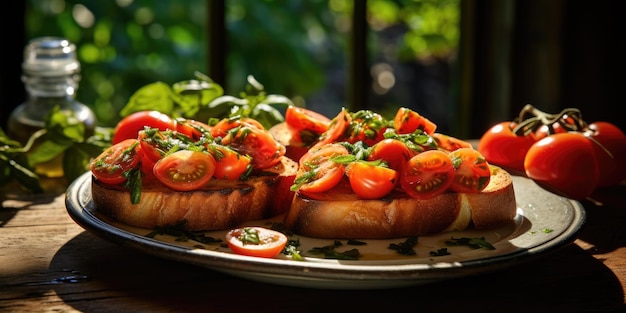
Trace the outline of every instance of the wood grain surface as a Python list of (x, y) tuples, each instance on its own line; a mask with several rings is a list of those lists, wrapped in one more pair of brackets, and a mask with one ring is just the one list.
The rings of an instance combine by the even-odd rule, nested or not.
[(348, 310), (352, 312), (447, 312), (453, 310), (459, 312), (618, 312), (626, 310), (624, 294), (626, 283), (626, 185), (602, 191), (594, 195), (596, 201), (584, 201), (587, 221), (579, 237), (574, 243), (547, 255), (495, 272), (413, 287), (379, 290), (322, 290), (279, 286), (240, 279), (208, 269), (153, 257), (106, 241), (84, 230), (69, 217), (65, 208), (64, 193), (60, 191), (34, 196), (23, 193), (15, 185), (1, 188), (0, 229), (0, 312), (318, 312)]

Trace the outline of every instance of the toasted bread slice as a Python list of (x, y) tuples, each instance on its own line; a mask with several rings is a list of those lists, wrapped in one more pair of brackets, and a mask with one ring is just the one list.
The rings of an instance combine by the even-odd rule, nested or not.
[(389, 196), (379, 200), (365, 200), (352, 193), (348, 184), (341, 184), (327, 192), (317, 194), (312, 197), (297, 193), (285, 218), (285, 227), (298, 234), (315, 238), (356, 239), (381, 239), (433, 234), (447, 231), (462, 230), (472, 226), (478, 230), (497, 226), (512, 221), (516, 214), (517, 208), (511, 176), (506, 170), (493, 166), (489, 185), (480, 193), (463, 193), (447, 192), (427, 200), (420, 200), (413, 198), (402, 192), (394, 192)]
[(213, 179), (202, 189), (184, 192), (172, 190), (157, 181), (146, 182), (142, 187), (140, 201), (136, 204), (131, 204), (129, 191), (120, 186), (107, 185), (94, 178), (92, 180), (92, 198), (97, 210), (123, 223), (136, 227), (151, 228), (177, 225), (184, 221), (183, 228), (190, 231), (201, 230), (217, 230), (226, 229), (250, 220), (260, 219), (280, 214), (288, 209), (293, 193), (289, 194), (289, 187), (293, 182), (298, 165), (291, 159), (283, 157), (282, 162), (244, 181)]

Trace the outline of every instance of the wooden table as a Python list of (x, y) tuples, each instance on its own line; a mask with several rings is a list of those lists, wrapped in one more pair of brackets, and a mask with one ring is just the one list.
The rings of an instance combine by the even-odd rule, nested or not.
[(0, 194), (0, 312), (304, 312), (324, 312), (346, 310), (353, 312), (412, 312), (420, 310), (426, 312), (446, 312), (452, 310), (463, 312), (486, 311), (503, 312), (612, 312), (625, 310), (626, 265), (626, 185), (598, 193), (595, 198), (603, 204), (585, 201), (587, 222), (575, 243), (537, 259), (496, 272), (408, 288), (360, 291), (354, 290), (325, 290), (278, 286), (245, 280), (204, 268), (162, 259), (108, 242), (84, 230), (71, 219), (66, 210), (62, 185), (58, 185), (55, 192), (34, 196), (21, 192), (14, 186), (5, 186)]

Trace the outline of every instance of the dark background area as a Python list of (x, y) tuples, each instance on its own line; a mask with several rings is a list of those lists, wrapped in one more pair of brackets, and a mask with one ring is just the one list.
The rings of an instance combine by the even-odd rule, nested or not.
[[(462, 117), (455, 133), (465, 134), (469, 137), (477, 138), (491, 125), (504, 118), (513, 119), (525, 104), (530, 103), (547, 112), (555, 113), (566, 107), (579, 107), (586, 121), (606, 120), (626, 129), (623, 111), (623, 75), (625, 68), (624, 33), (621, 16), (624, 11), (624, 1), (608, 0), (592, 2), (584, 1), (501, 1), (495, 0), (485, 1), (463, 0), (462, 37), (458, 89), (458, 112)], [(0, 75), (0, 126), (6, 130), (6, 122), (12, 109), (25, 100), (25, 91), (20, 79), (23, 47), (26, 43), (23, 21), (25, 2), (17, 1), (11, 10), (1, 10), (0, 15), (1, 24), (5, 32), (5, 40), (2, 45), (3, 59)]]

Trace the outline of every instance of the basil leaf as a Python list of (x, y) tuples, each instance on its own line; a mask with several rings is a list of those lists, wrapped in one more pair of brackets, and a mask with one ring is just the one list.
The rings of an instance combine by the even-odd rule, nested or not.
[(169, 115), (173, 115), (174, 109), (174, 102), (172, 99), (172, 95), (173, 91), (168, 84), (161, 82), (157, 82), (144, 86), (132, 94), (126, 106), (120, 111), (120, 115), (123, 117), (127, 116), (135, 112), (149, 110), (156, 110)]

